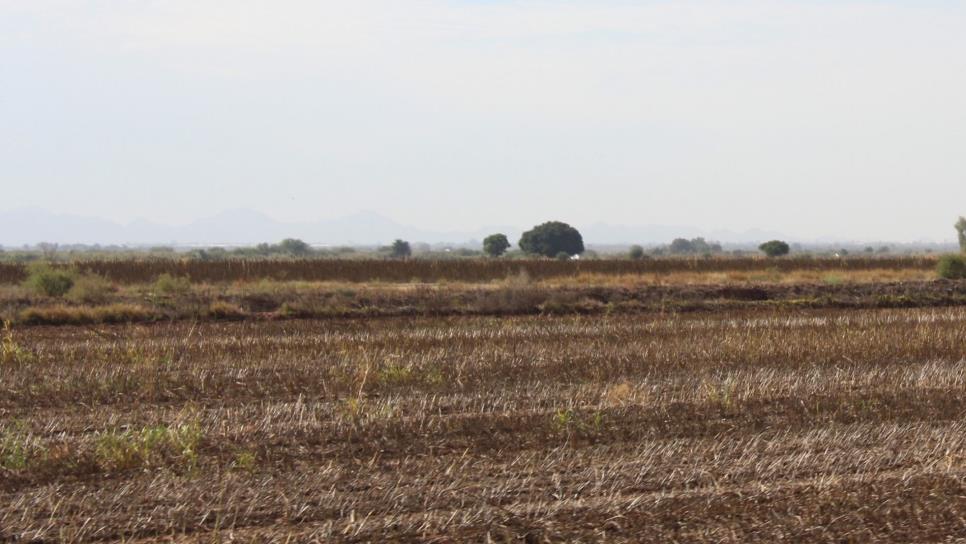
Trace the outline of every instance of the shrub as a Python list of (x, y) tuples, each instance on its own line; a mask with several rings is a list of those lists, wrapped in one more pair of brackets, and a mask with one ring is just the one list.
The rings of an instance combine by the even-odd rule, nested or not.
[(69, 300), (80, 303), (93, 304), (104, 303), (108, 298), (114, 289), (112, 284), (106, 279), (95, 274), (85, 274), (78, 277), (66, 295)]
[(629, 250), (628, 255), (630, 259), (635, 260), (639, 260), (643, 259), (645, 255), (643, 246), (637, 245), (632, 245)]
[(190, 279), (186, 277), (179, 277), (173, 276), (167, 273), (160, 274), (154, 283), (154, 290), (165, 295), (181, 295), (190, 291), (191, 287)]
[(937, 265), (937, 273), (941, 278), (952, 279), (962, 279), (966, 278), (966, 257), (959, 255), (943, 255), (940, 259)]
[(71, 271), (62, 269), (57, 269), (43, 263), (32, 264), (28, 269), (28, 276), (24, 283), (26, 286), (42, 296), (55, 297), (59, 297), (64, 295), (70, 290), (74, 283), (74, 275)]

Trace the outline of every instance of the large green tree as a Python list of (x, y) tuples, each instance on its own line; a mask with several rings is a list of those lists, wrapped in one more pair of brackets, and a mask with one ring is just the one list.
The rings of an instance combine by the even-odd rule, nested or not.
[(570, 256), (576, 255), (584, 252), (585, 248), (581, 234), (573, 227), (565, 223), (557, 221), (551, 221), (536, 226), (523, 234), (519, 242), (520, 248), (525, 252), (532, 255), (540, 255), (548, 257), (556, 257), (561, 253), (565, 253)]

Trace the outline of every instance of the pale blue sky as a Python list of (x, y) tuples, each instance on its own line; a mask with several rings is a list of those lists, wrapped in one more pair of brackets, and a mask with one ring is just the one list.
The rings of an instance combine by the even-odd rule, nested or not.
[(685, 224), (707, 229), (769, 229), (800, 239), (832, 235), (845, 239), (952, 240), (951, 223), (966, 210), (966, 3), (949, 1), (512, 1), (375, 0), (329, 1), (0, 0), (0, 211), (34, 205), (53, 211), (128, 221), (139, 218), (177, 224), (232, 208), (251, 208), (281, 219), (305, 221), (371, 210), (424, 229), (469, 230), (491, 224), (524, 226), (552, 218), (580, 224)]

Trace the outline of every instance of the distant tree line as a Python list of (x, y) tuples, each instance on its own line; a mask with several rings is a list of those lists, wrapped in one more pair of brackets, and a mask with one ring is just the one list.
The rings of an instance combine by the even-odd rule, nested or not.
[[(114, 246), (60, 246), (50, 243), (36, 244), (32, 253), (27, 246), (17, 253), (4, 255), (4, 248), (0, 247), (0, 256), (3, 260), (28, 262), (40, 258), (49, 261), (67, 258), (87, 252), (146, 254), (150, 257), (180, 256), (201, 260), (218, 260), (228, 258), (343, 258), (355, 255), (361, 258), (370, 258), (374, 255), (395, 259), (406, 259), (417, 255), (424, 258), (456, 258), (486, 256), (492, 258), (512, 256), (555, 258), (563, 260), (577, 257), (596, 258), (597, 254), (586, 249), (581, 233), (569, 224), (559, 221), (549, 221), (535, 226), (522, 234), (517, 244), (519, 251), (510, 252), (513, 246), (506, 234), (495, 233), (485, 237), (479, 250), (464, 247), (436, 249), (425, 243), (416, 244), (415, 249), (409, 241), (397, 239), (387, 246), (357, 249), (352, 247), (316, 248), (300, 239), (288, 238), (273, 244), (261, 243), (254, 246), (233, 248), (212, 247), (180, 252), (170, 247), (155, 247), (145, 250)], [(625, 256), (633, 261), (662, 255), (683, 256), (711, 256), (725, 253), (721, 243), (707, 240), (703, 237), (686, 238), (678, 237), (667, 244), (646, 250), (642, 245), (631, 245)], [(786, 242), (781, 240), (770, 240), (759, 245), (758, 250), (768, 257), (775, 258), (790, 254), (793, 248)], [(966, 254), (966, 217), (959, 217), (955, 225), (960, 249)], [(889, 246), (853, 248), (866, 254), (883, 254), (893, 252)], [(837, 257), (850, 255), (847, 249), (841, 248), (830, 253)], [(736, 255), (747, 254), (743, 249), (729, 252)]]

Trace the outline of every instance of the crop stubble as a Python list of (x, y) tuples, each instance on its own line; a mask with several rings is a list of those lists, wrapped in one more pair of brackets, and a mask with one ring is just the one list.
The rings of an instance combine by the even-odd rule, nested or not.
[(880, 310), (728, 311), (695, 315), (537, 316), (163, 324), (84, 327), (30, 327), (13, 329), (6, 342), (21, 349), (3, 362), (0, 403), (0, 538), (59, 541), (184, 539), (367, 541), (546, 540), (620, 541), (927, 540), (966, 536), (966, 421), (966, 308)]

